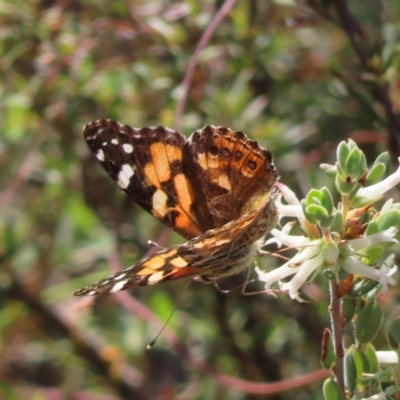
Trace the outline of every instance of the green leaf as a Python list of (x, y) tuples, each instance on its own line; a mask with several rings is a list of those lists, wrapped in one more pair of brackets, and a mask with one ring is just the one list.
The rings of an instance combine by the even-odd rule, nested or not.
[(365, 348), (365, 354), (368, 360), (369, 364), (370, 373), (376, 373), (378, 370), (379, 364), (378, 366), (378, 361), (375, 348), (374, 347), (371, 343), (368, 343)]
[(332, 214), (334, 209), (333, 204), (333, 200), (330, 192), (327, 187), (323, 187), (321, 190), (321, 194), (323, 195), (323, 203), (322, 203), (326, 210), (329, 215), (331, 215)]
[(367, 357), (361, 349), (355, 349), (353, 355), (356, 368), (357, 375), (357, 379), (361, 379), (363, 378), (363, 374), (370, 373), (370, 367), (369, 362)]
[(400, 317), (399, 317), (390, 322), (388, 335), (390, 336), (391, 342), (391, 347), (397, 350), (400, 346)]
[(370, 222), (369, 223), (366, 230), (365, 235), (368, 236), (375, 234), (379, 232), (379, 227), (376, 221), (375, 220)]
[(400, 215), (398, 211), (394, 210), (388, 210), (380, 215), (379, 217), (375, 219), (375, 221), (378, 226), (378, 231), (382, 231), (388, 229), (392, 227), (400, 227)]
[(348, 297), (346, 297), (342, 299), (342, 309), (345, 320), (347, 324), (351, 322), (355, 313), (356, 308), (356, 304), (355, 300)]
[(345, 398), (344, 394), (340, 387), (339, 386), (336, 381), (335, 381), (331, 378), (329, 378), (324, 381), (323, 387), (323, 391), (324, 399), (327, 400), (344, 400)]
[(305, 216), (310, 223), (318, 224), (319, 222), (322, 218), (327, 218), (328, 214), (324, 207), (313, 204), (308, 206), (307, 206), (305, 214)]
[(381, 178), (384, 178), (388, 176), (390, 171), (391, 165), (391, 159), (389, 153), (390, 152), (383, 152), (377, 157), (374, 163), (374, 165), (377, 164), (383, 164), (385, 167), (385, 173), (383, 177)]
[(357, 181), (363, 176), (366, 171), (366, 160), (364, 154), (358, 148), (354, 148), (350, 153), (350, 154), (346, 161), (345, 168), (346, 173), (353, 179), (351, 180)]
[(367, 175), (365, 183), (365, 186), (369, 186), (377, 183), (381, 181), (384, 176), (386, 171), (386, 166), (382, 163), (377, 163), (371, 168)]
[(339, 210), (335, 210), (334, 214), (334, 218), (330, 228), (331, 232), (340, 232), (342, 228), (343, 222), (343, 218), (342, 214)]
[(350, 153), (350, 150), (346, 142), (344, 141), (343, 141), (339, 143), (337, 150), (337, 156), (338, 164), (341, 170), (344, 170), (345, 168), (346, 162), (348, 157)]
[(357, 385), (357, 374), (355, 362), (354, 357), (355, 348), (351, 346), (346, 352), (344, 358), (344, 374), (345, 384), (347, 388), (350, 393), (350, 397), (353, 394)]
[(348, 297), (352, 299), (355, 299), (365, 295), (376, 288), (379, 284), (379, 282), (374, 280), (368, 279), (363, 279), (360, 281), (355, 283), (353, 289), (347, 296)]
[(383, 255), (385, 250), (386, 245), (375, 245), (365, 249), (364, 253), (365, 255), (362, 260), (364, 263), (372, 267), (376, 266), (375, 265), (380, 259)]
[(380, 306), (376, 301), (372, 300), (373, 301), (368, 301), (359, 314), (356, 323), (355, 330), (355, 334), (357, 341), (361, 344), (365, 344), (372, 341), (378, 333), (381, 327), (383, 320), (383, 314), (382, 310)]
[(305, 199), (307, 205), (317, 204), (319, 205), (323, 203), (323, 195), (320, 190), (315, 189), (311, 189), (308, 193)]

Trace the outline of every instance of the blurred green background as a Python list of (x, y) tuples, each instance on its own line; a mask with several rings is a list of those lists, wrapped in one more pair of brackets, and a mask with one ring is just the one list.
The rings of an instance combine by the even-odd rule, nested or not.
[[(313, 0), (297, 3), (290, 1), (201, 1), (0, 0), (0, 394), (7, 399), (261, 399), (268, 396), (248, 383), (278, 382), (319, 370), (320, 345), (323, 330), (328, 324), (326, 283), (318, 282), (305, 288), (310, 303), (296, 303), (283, 294), (275, 298), (266, 294), (244, 297), (237, 291), (224, 295), (212, 287), (193, 282), (186, 291), (182, 281), (89, 300), (73, 297), (72, 292), (144, 257), (149, 250), (148, 239), (166, 245), (185, 241), (174, 234), (168, 237), (163, 226), (122, 194), (90, 153), (82, 136), (82, 127), (89, 122), (106, 116), (134, 126), (161, 125), (178, 128), (187, 135), (206, 124), (223, 125), (243, 132), (273, 152), (282, 181), (302, 196), (311, 188), (326, 185), (326, 178), (317, 166), (322, 162), (334, 162), (336, 145), (351, 136), (366, 153), (371, 162), (380, 151), (390, 150), (393, 159), (399, 156), (400, 128), (399, 114), (400, 8), (399, 1)], [(183, 112), (177, 119), (177, 106), (183, 92), (183, 79), (198, 42), (221, 6), (233, 5), (200, 54)], [(268, 399), (321, 399), (321, 378), (312, 383), (288, 392), (280, 388)], [(177, 310), (151, 351), (146, 350), (177, 302)], [(400, 302), (399, 293), (389, 292), (382, 305), (389, 311)], [(274, 268), (276, 260), (263, 258), (258, 261), (262, 268)], [(375, 343), (379, 349), (387, 349), (383, 336)]]

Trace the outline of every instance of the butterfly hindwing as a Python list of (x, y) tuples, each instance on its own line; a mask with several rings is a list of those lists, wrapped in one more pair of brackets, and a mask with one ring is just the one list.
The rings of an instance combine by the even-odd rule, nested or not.
[(106, 293), (112, 293), (138, 286), (147, 286), (173, 280), (196, 277), (205, 282), (211, 282), (222, 277), (234, 274), (248, 268), (261, 244), (256, 241), (274, 227), (277, 221), (277, 214), (274, 204), (276, 194), (275, 191), (264, 206), (229, 223), (220, 228), (213, 229), (181, 245), (175, 246), (162, 250), (132, 266), (96, 283), (74, 293), (76, 295), (96, 295)]

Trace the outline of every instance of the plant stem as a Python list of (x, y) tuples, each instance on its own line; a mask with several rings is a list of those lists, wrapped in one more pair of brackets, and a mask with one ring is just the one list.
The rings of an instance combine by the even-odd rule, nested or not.
[(339, 296), (338, 285), (335, 280), (330, 280), (330, 302), (329, 309), (331, 320), (331, 330), (332, 334), (336, 360), (335, 361), (335, 370), (334, 370), (336, 378), (338, 384), (344, 392), (344, 360), (343, 337), (343, 329), (341, 315), (341, 300)]

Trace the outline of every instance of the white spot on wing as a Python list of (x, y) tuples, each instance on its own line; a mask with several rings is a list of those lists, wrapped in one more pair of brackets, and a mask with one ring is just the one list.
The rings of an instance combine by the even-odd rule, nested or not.
[(121, 273), (121, 274), (115, 277), (114, 276), (114, 280), (119, 280), (124, 278), (127, 274), (125, 273)]
[(128, 281), (129, 280), (125, 280), (121, 281), (115, 284), (110, 291), (110, 293), (118, 292), (119, 291), (125, 286)]
[(168, 199), (168, 197), (165, 192), (159, 189), (154, 192), (153, 197), (153, 205), (152, 203), (153, 208), (156, 212), (162, 216), (166, 215), (168, 211), (167, 203)]
[(119, 143), (118, 139), (114, 138), (111, 140), (112, 145), (113, 144), (116, 145), (120, 144)]
[(125, 153), (129, 154), (133, 152), (133, 146), (131, 144), (127, 143), (125, 143), (124, 145), (123, 143), (123, 147), (122, 145), (124, 152), (125, 150)]
[(118, 175), (118, 184), (120, 188), (125, 189), (129, 186), (130, 180), (130, 178), (134, 175), (134, 171), (132, 167), (128, 164), (123, 164), (121, 170)]
[(101, 149), (96, 153), (96, 157), (99, 161), (104, 162), (105, 158), (105, 157), (104, 153), (102, 149)]
[(164, 275), (164, 273), (163, 271), (159, 271), (154, 273), (148, 277), (148, 283), (149, 285), (158, 283), (159, 282), (160, 282)]

